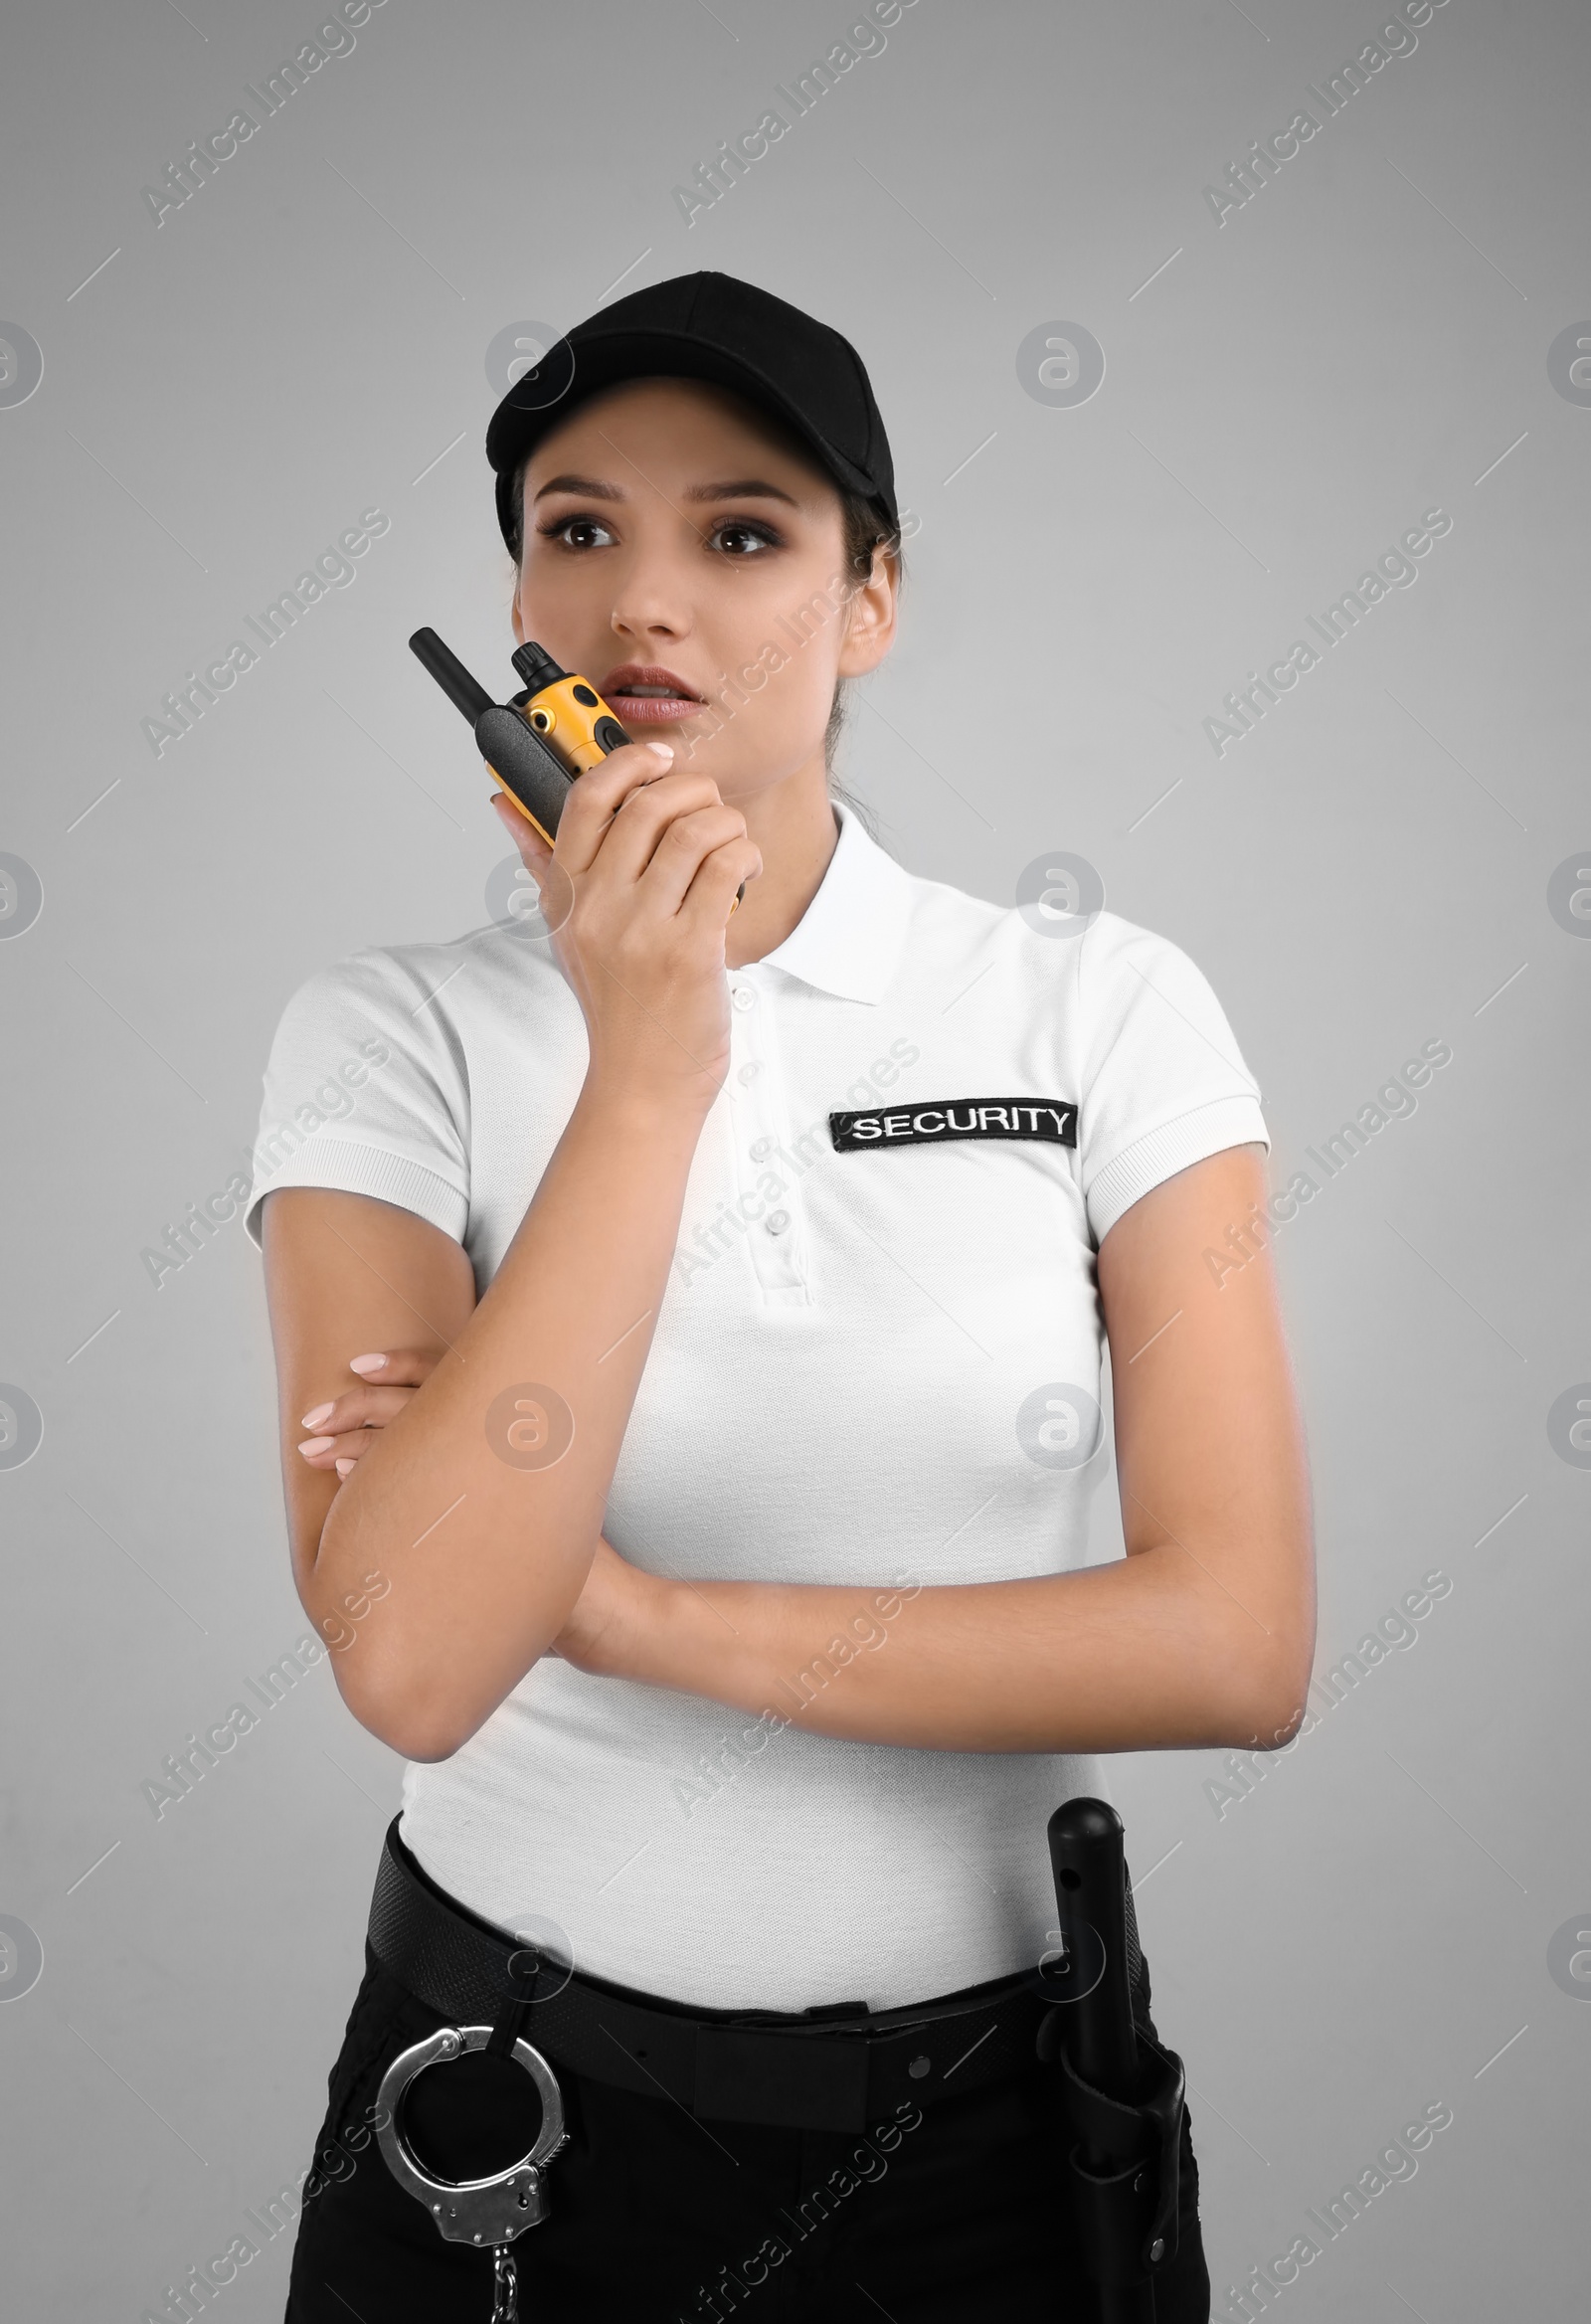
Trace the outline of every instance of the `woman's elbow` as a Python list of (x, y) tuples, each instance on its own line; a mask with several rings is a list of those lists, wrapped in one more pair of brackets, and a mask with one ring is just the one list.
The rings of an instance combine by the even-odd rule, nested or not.
[(429, 1730), (418, 1730), (413, 1733), (403, 1732), (383, 1737), (396, 1752), (408, 1761), (420, 1764), (436, 1764), (452, 1757), (460, 1745), (450, 1734), (444, 1737), (436, 1736)]
[(381, 1673), (368, 1655), (362, 1663), (351, 1656), (334, 1657), (334, 1675), (344, 1704), (360, 1725), (404, 1759), (419, 1763), (435, 1763), (451, 1757), (468, 1737), (468, 1731), (459, 1731), (455, 1710), (431, 1701), (411, 1674)]
[(469, 1737), (457, 1735), (450, 1727), (417, 1714), (411, 1705), (377, 1707), (345, 1698), (351, 1713), (364, 1728), (404, 1760), (429, 1765), (450, 1758)]
[(1228, 1729), (1218, 1739), (1223, 1745), (1271, 1750), (1286, 1746), (1298, 1736), (1307, 1713), (1307, 1695), (1313, 1668), (1313, 1641), (1308, 1647), (1254, 1658), (1231, 1689), (1223, 1708), (1223, 1725)]
[[(1307, 1707), (1302, 1698), (1302, 1691), (1295, 1690), (1291, 1700), (1287, 1695), (1271, 1695), (1261, 1709), (1261, 1721), (1271, 1721), (1269, 1728), (1263, 1723), (1255, 1730), (1266, 1738), (1261, 1748), (1282, 1748), (1292, 1742), (1301, 1730)], [(1280, 1717), (1272, 1717), (1277, 1711), (1281, 1711)]]

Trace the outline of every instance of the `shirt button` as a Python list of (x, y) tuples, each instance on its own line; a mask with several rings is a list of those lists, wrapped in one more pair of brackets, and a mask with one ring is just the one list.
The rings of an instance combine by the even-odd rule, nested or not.
[(761, 1069), (761, 1063), (757, 1060), (750, 1060), (739, 1069), (739, 1077), (744, 1085), (748, 1085), (754, 1080)]
[(756, 995), (751, 987), (744, 985), (740, 985), (733, 988), (732, 996), (734, 1005), (737, 1009), (746, 1010), (755, 1005)]
[(766, 1221), (767, 1231), (776, 1236), (785, 1232), (791, 1223), (789, 1213), (782, 1209), (771, 1214)]
[(773, 1150), (773, 1143), (770, 1138), (764, 1137), (757, 1140), (750, 1148), (750, 1159), (758, 1162), (766, 1160)]

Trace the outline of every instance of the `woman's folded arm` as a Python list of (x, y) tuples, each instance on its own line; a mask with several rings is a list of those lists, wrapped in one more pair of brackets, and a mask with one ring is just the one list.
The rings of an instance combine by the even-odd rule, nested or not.
[[(700, 1120), (690, 1107), (644, 1109), (587, 1086), (490, 1286), (477, 1305), (468, 1255), (435, 1225), (400, 1207), (351, 1192), (284, 1186), (265, 1197), (264, 1245), (280, 1394), (281, 1446), (296, 1586), (306, 1610), (329, 1638), (347, 1628), (345, 1601), (374, 1570), (391, 1583), (334, 1661), (340, 1691), (359, 1721), (408, 1758), (446, 1758), (477, 1729), (553, 1643), (581, 1595), (599, 1542), (604, 1510), (662, 1298)], [(347, 1387), (352, 1356), (397, 1346), (428, 1351), (436, 1366), (367, 1448), (344, 1483), (300, 1457), (305, 1415)], [(542, 1430), (570, 1435), (561, 1457), (539, 1466), (532, 1456)]]

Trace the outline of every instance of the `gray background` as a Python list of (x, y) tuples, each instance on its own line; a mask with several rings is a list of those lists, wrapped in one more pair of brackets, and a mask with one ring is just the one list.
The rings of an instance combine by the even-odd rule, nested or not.
[[(324, 1665), (158, 1822), (139, 1785), (302, 1633), (285, 1550), (262, 1270), (237, 1220), (157, 1291), (139, 1254), (240, 1166), (277, 1014), (305, 974), (353, 950), (477, 926), (503, 845), (459, 722), (404, 646), (424, 621), (506, 685), (508, 580), (481, 450), (491, 339), (522, 319), (565, 327), (622, 287), (707, 266), (750, 276), (833, 321), (865, 352), (915, 519), (903, 641), (853, 713), (843, 772), (907, 866), (1004, 902), (1036, 854), (1064, 847), (1099, 867), (1113, 908), (1182, 943), (1213, 981), (1264, 1091), (1279, 1185), (1428, 1038), (1454, 1059), (1277, 1240), (1312, 1446), (1321, 1543), (1323, 1671), (1436, 1566), (1454, 1585), (1418, 1631), (1224, 1814), (1205, 1792), (1225, 1754), (1149, 1754), (1115, 1762), (1162, 2029), (1190, 2063), (1215, 2291), (1275, 2254), (1428, 2103), (1454, 2122), (1278, 2299), (1288, 2317), (1460, 2320), (1569, 2312), (1581, 2252), (1590, 1982), (1548, 1970), (1553, 1933), (1591, 1917), (1581, 1770), (1564, 1710), (1586, 1614), (1586, 1471), (1552, 1449), (1548, 1409), (1586, 1376), (1581, 993), (1591, 951), (1547, 906), (1549, 875), (1591, 837), (1583, 759), (1588, 411), (1548, 379), (1548, 346), (1590, 311), (1583, 9), (1453, 0), (1253, 198), (1218, 225), (1202, 191), (1379, 31), (1376, 0), (1187, 0), (1136, 10), (924, 1), (689, 228), (671, 192), (848, 29), (841, 0), (546, 9), (392, 0), (183, 207), (155, 226), (140, 193), (319, 25), (303, 6), (148, 1), (27, 13), (10, 33), (0, 167), (13, 232), (0, 311), (44, 349), (40, 388), (0, 413), (7, 519), (4, 849), (35, 869), (43, 912), (0, 950), (11, 1160), (0, 1369), (45, 1415), (41, 1449), (4, 1476), (7, 1785), (0, 1908), (43, 1940), (44, 1973), (1, 2008), (9, 2309), (30, 2318), (136, 2318), (304, 2168), (361, 1959), (362, 1918), (401, 1764), (344, 1711)], [(393, 520), (357, 571), (157, 762), (138, 722), (372, 505)], [(1435, 505), (1454, 527), (1325, 662), (1218, 759), (1201, 723)], [(1049, 321), (1085, 324), (1108, 358), (1100, 391), (1068, 410), (1025, 393), (1016, 350)], [(214, 2302), (232, 2324), (280, 2316), (291, 2236), (281, 2233)]]

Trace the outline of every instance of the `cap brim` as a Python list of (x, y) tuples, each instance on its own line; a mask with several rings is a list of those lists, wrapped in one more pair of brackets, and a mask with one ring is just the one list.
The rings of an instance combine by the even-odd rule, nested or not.
[(882, 501), (874, 480), (814, 429), (774, 381), (748, 360), (683, 331), (648, 330), (582, 335), (576, 344), (566, 339), (504, 397), (491, 418), (486, 435), (486, 455), (497, 476), (496, 498), (502, 537), (510, 541), (516, 512), (511, 499), (515, 470), (537, 444), (595, 392), (626, 380), (652, 376), (689, 377), (729, 388), (774, 414), (808, 447), (824, 469), (846, 489)]

